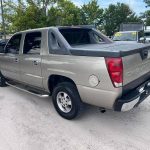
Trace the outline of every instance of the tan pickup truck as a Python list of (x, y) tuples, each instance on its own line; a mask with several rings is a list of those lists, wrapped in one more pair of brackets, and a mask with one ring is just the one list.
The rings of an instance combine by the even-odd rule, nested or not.
[(63, 117), (67, 119), (72, 119), (76, 117), (82, 109), (84, 103), (98, 106), (107, 109), (112, 109), (116, 111), (127, 111), (139, 105), (150, 93), (150, 45), (147, 45), (135, 43), (116, 43), (112, 41), (98, 31), (94, 29), (86, 27), (49, 27), (47, 28), (37, 29), (24, 31), (14, 34), (5, 46), (5, 53), (0, 54), (0, 86), (10, 85), (39, 96), (43, 97), (52, 95), (54, 105), (58, 113)]

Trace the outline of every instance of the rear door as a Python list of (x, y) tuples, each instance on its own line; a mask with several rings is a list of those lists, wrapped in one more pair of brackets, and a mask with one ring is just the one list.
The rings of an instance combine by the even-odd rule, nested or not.
[(42, 34), (43, 33), (35, 31), (37, 32), (30, 32), (25, 34), (24, 44), (23, 49), (23, 53), (22, 58), (20, 63), (21, 69), (21, 75), (22, 81), (28, 84), (29, 85), (37, 87), (42, 87), (43, 89), (42, 81), (41, 68), (41, 55), (40, 57), (41, 50)]
[(21, 40), (22, 34), (17, 34), (15, 35), (11, 38), (6, 46), (5, 50), (5, 54), (1, 57), (1, 71), (4, 76), (9, 78), (12, 79), (19, 81), (20, 81), (20, 53), (19, 55), (21, 47), (20, 44), (21, 46)]

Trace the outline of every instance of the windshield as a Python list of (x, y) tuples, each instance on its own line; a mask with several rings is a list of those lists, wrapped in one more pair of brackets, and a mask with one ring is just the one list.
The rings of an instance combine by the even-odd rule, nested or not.
[(146, 37), (150, 37), (150, 32), (145, 32), (144, 35)]
[(116, 41), (136, 41), (137, 39), (137, 33), (135, 32), (117, 32), (114, 36), (113, 40)]

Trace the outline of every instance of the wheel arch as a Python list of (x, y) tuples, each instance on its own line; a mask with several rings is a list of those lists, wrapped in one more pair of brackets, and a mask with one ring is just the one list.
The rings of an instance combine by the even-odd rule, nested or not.
[(58, 83), (67, 82), (69, 82), (75, 85), (76, 89), (77, 88), (76, 84), (74, 80), (68, 77), (56, 74), (53, 74), (49, 76), (48, 81), (48, 88), (51, 94), (52, 94), (53, 90), (56, 86)]

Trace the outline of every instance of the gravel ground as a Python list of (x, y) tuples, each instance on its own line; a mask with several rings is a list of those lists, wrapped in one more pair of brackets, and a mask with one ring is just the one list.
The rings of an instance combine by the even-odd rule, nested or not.
[(150, 148), (150, 97), (145, 100), (139, 107), (129, 112), (123, 113), (119, 113), (108, 110), (105, 114), (100, 113), (97, 107), (90, 106), (86, 106), (86, 110), (82, 114), (81, 116), (74, 120), (70, 121), (64, 119), (59, 116), (54, 109), (50, 98), (44, 98), (44, 99), (31, 95), (10, 87), (6, 87), (4, 88), (0, 88), (0, 150), (149, 150)]

